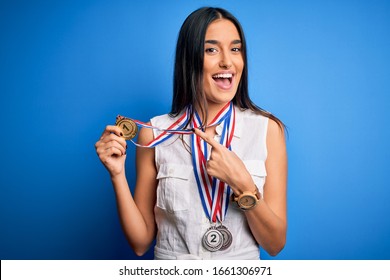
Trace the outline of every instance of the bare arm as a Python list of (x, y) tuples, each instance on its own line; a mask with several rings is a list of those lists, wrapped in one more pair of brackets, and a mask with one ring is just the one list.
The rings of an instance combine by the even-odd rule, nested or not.
[[(122, 227), (129, 243), (138, 256), (145, 253), (149, 247), (155, 236), (156, 229), (153, 209), (156, 197), (156, 188), (157, 184), (156, 177), (156, 171), (154, 163), (154, 149), (142, 148), (137, 148), (137, 157), (136, 161), (137, 173), (137, 180), (133, 199), (126, 177), (124, 165), (126, 157), (125, 151), (126, 145), (125, 140), (120, 136), (121, 130), (115, 126), (108, 126), (95, 146), (100, 159), (106, 167), (110, 174), (116, 197), (118, 212)], [(141, 129), (138, 140), (143, 145), (153, 139), (153, 135), (151, 130)]]
[(264, 189), (263, 198), (257, 207), (252, 210), (245, 212), (250, 228), (258, 243), (271, 255), (276, 256), (283, 248), (286, 241), (287, 222), (286, 213), (286, 196), (287, 174), (287, 155), (286, 151), (284, 133), (275, 121), (269, 120), (267, 136), (267, 146), (268, 154), (266, 164), (267, 175)]
[[(287, 223), (286, 218), (286, 202), (287, 158), (284, 134), (276, 122), (269, 120), (267, 136), (267, 144), (268, 156), (266, 162), (267, 176), (265, 184), (263, 197), (255, 208), (245, 212), (251, 231), (259, 245), (263, 247), (270, 255), (277, 255), (283, 248), (285, 244)], [(210, 159), (207, 164), (207, 172), (212, 176), (216, 177), (229, 184), (236, 195), (238, 195), (245, 191), (252, 191), (256, 188), (252, 178), (241, 159), (233, 152), (227, 149), (214, 140), (212, 136), (196, 129), (195, 133), (201, 137), (212, 146), (212, 151)]]

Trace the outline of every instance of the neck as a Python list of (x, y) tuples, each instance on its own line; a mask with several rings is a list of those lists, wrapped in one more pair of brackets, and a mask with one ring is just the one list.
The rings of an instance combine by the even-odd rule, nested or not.
[[(214, 119), (221, 110), (225, 107), (227, 103), (223, 104), (215, 103), (210, 103), (209, 101), (207, 111), (207, 125), (209, 125)], [(200, 109), (199, 111), (197, 107), (197, 111), (200, 112)], [(202, 119), (202, 122), (206, 121)], [(229, 101), (228, 103), (230, 103)]]

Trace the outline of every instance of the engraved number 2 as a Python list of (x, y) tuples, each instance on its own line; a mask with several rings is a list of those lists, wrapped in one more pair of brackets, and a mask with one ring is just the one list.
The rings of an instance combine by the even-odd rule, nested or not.
[(216, 242), (216, 238), (217, 238), (216, 234), (212, 234), (211, 237), (213, 238), (209, 241), (215, 243)]

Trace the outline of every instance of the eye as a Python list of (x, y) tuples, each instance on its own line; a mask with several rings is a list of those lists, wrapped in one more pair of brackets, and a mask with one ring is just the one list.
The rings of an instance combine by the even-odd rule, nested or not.
[(216, 53), (219, 51), (215, 48), (206, 48), (205, 51), (207, 53), (214, 54), (212, 53)]
[(237, 47), (233, 48), (232, 47), (232, 52), (238, 52), (236, 53), (241, 52), (241, 48)]

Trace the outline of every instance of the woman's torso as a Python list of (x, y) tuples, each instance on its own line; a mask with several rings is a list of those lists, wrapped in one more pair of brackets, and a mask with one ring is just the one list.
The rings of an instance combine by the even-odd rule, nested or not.
[[(187, 135), (181, 136), (175, 135), (155, 148), (155, 161), (158, 175), (157, 200), (155, 207), (155, 218), (158, 230), (156, 239), (155, 254), (155, 259), (259, 259), (260, 255), (259, 247), (251, 233), (244, 214), (234, 202), (230, 202), (223, 225), (227, 227), (232, 234), (233, 240), (229, 248), (222, 251), (211, 252), (205, 249), (202, 244), (203, 235), (211, 225), (203, 209), (194, 173), (190, 151), (191, 142), (191, 136)], [(265, 162), (267, 154), (266, 145), (266, 137), (268, 118), (254, 113), (249, 110), (242, 111), (236, 107), (236, 122), (234, 135), (231, 145), (232, 150), (242, 159), (259, 190), (262, 194), (266, 175)], [(154, 117), (151, 121), (153, 126), (165, 128), (172, 124), (177, 118), (172, 118), (167, 115)], [(219, 141), (222, 128), (219, 124), (215, 129), (216, 133), (214, 138)], [(154, 136), (156, 137), (162, 132), (154, 130)]]

